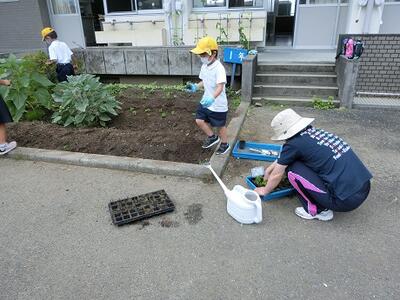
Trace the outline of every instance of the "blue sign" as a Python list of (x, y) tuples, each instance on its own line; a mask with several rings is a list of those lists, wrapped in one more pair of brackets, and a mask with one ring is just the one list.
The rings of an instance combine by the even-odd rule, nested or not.
[(241, 48), (225, 48), (223, 54), (223, 58), (226, 63), (242, 64), (243, 59), (247, 56), (248, 52), (248, 50)]

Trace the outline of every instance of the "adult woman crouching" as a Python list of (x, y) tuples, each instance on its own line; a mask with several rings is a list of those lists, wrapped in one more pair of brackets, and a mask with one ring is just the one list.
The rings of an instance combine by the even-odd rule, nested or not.
[(285, 141), (279, 158), (266, 169), (264, 177), (268, 181), (265, 187), (258, 188), (254, 190), (261, 195), (266, 195), (276, 188), (286, 172), (290, 182), (295, 189), (302, 206), (295, 209), (295, 214), (304, 219), (315, 219), (326, 221), (333, 219), (333, 211), (346, 212), (358, 208), (366, 199), (369, 193), (371, 174), (348, 144), (339, 137), (322, 129), (316, 128), (310, 125), (315, 120), (311, 118), (303, 118), (291, 109), (286, 109), (275, 116), (271, 123), (274, 134), (271, 140)]

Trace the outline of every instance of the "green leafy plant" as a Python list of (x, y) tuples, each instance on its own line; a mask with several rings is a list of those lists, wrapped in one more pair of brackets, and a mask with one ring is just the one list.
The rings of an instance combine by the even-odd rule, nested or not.
[(266, 180), (265, 182), (263, 175), (258, 175), (260, 176), (256, 176), (254, 179), (254, 183), (255, 183), (257, 187), (262, 187), (266, 186), (267, 182)]
[(314, 96), (312, 99), (313, 108), (322, 110), (326, 110), (335, 108), (335, 106), (333, 102), (334, 98), (333, 96), (329, 96), (326, 101), (320, 97)]
[(228, 101), (230, 105), (234, 110), (238, 108), (241, 102), (241, 95), (240, 91), (236, 91), (229, 87), (229, 88), (226, 89), (226, 93), (228, 97)]
[(243, 48), (247, 50), (250, 50), (250, 43), (244, 31), (244, 27), (240, 26), (239, 26), (238, 30), (239, 34), (239, 41)]
[(14, 55), (10, 55), (7, 59), (0, 59), (0, 79), (7, 78), (11, 80), (11, 86), (0, 86), (0, 93), (4, 98), (13, 117), (14, 121), (18, 122), (27, 111), (33, 111), (39, 109), (50, 109), (52, 104), (51, 97), (51, 90), (54, 85), (45, 75), (37, 71), (32, 61), (23, 59), (17, 59)]
[(133, 87), (133, 85), (131, 84), (126, 84), (116, 83), (114, 84), (109, 84), (105, 85), (105, 89), (112, 95), (116, 97), (118, 96), (124, 91), (129, 88)]
[(77, 127), (88, 126), (95, 126), (99, 125), (105, 127), (107, 122), (111, 120), (112, 116), (118, 116), (117, 110), (121, 109), (120, 104), (110, 92), (104, 84), (100, 83), (98, 78), (90, 74), (83, 74), (81, 75), (68, 77), (68, 82), (58, 83), (54, 91), (53, 98), (57, 105), (56, 110), (52, 116), (52, 122), (66, 126), (72, 125)]
[(58, 82), (57, 81), (56, 66), (56, 64), (47, 64), (46, 62), (48, 61), (48, 57), (46, 53), (42, 51), (38, 51), (24, 56), (23, 59), (27, 64), (29, 64), (33, 71), (34, 70), (35, 70), (39, 73), (45, 75), (48, 79), (54, 83)]
[(221, 21), (216, 23), (216, 29), (219, 30), (219, 34), (216, 40), (217, 40), (217, 43), (221, 45), (223, 44), (227, 44), (229, 43), (229, 39), (228, 34), (224, 27), (223, 28), (222, 23)]

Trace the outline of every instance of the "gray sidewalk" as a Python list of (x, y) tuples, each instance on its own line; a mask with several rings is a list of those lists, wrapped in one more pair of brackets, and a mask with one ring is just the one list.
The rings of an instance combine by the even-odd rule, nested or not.
[[(7, 159), (0, 159), (0, 208), (0, 299), (279, 299), (396, 299), (400, 286), (400, 235), (399, 170), (400, 128), (398, 112), (384, 111), (317, 111), (299, 107), (299, 114), (316, 117), (315, 124), (345, 138), (368, 166), (374, 175), (370, 197), (358, 210), (348, 213), (336, 214), (332, 222), (306, 221), (295, 216), (293, 210), (298, 204), (294, 197), (263, 203), (263, 223), (256, 225), (240, 225), (227, 215), (225, 198), (218, 184), (208, 184), (196, 179), (162, 176)], [(150, 225), (144, 226), (140, 224), (117, 227), (112, 225), (107, 206), (109, 201), (161, 189), (165, 189), (177, 206), (174, 213), (150, 219)], [(271, 118), (282, 108), (270, 107), (250, 108), (240, 138), (269, 142)], [(230, 188), (235, 184), (242, 184), (250, 168), (261, 163), (231, 158), (224, 180)], [(202, 205), (201, 211), (185, 214), (193, 203)], [(163, 218), (168, 218), (174, 226), (162, 227), (160, 223)]]

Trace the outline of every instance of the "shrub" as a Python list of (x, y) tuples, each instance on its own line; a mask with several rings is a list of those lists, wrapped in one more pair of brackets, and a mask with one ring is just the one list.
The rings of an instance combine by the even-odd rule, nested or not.
[(30, 54), (24, 56), (23, 59), (26, 63), (27, 66), (33, 70), (34, 70), (41, 74), (46, 76), (48, 79), (54, 83), (57, 83), (56, 64), (47, 64), (48, 58), (47, 54), (42, 51), (37, 51), (37, 52)]
[(333, 102), (334, 98), (331, 96), (328, 97), (327, 100), (325, 100), (319, 97), (315, 96), (312, 99), (313, 108), (322, 110), (326, 110), (335, 108), (335, 106)]
[(27, 111), (31, 111), (43, 108), (47, 109), (51, 109), (51, 89), (54, 84), (48, 80), (46, 76), (37, 71), (31, 61), (23, 59), (17, 59), (14, 55), (10, 55), (7, 59), (0, 59), (0, 79), (7, 78), (11, 80), (12, 83), (10, 87), (0, 86), (0, 92), (6, 102), (15, 122), (19, 121)]
[(106, 122), (110, 121), (112, 116), (118, 116), (117, 112), (120, 108), (120, 104), (115, 98), (107, 89), (105, 85), (99, 82), (99, 78), (97, 78), (93, 75), (89, 74), (84, 74), (76, 76), (68, 76), (68, 82), (58, 83), (54, 90), (53, 98), (57, 105), (56, 109), (52, 116), (52, 122), (66, 126), (72, 125), (77, 127), (90, 126), (95, 126), (100, 125), (106, 127)]

